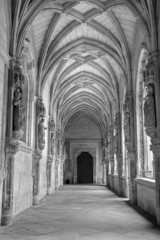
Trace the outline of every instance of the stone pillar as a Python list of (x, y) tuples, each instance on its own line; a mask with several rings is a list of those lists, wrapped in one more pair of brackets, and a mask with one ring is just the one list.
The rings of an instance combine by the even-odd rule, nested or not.
[(35, 151), (33, 158), (33, 204), (35, 205), (39, 204), (40, 199), (39, 194), (39, 183), (40, 167), (40, 161), (42, 157), (42, 155), (41, 151), (37, 151), (39, 150)]
[(58, 190), (59, 188), (59, 160), (56, 155), (55, 164), (55, 189)]
[(52, 170), (51, 172), (52, 168), (53, 156), (48, 156), (47, 167), (47, 192), (48, 196), (50, 194), (52, 194), (52, 187), (51, 183), (52, 175)]
[(110, 159), (111, 167), (111, 189), (114, 189), (114, 156), (112, 155)]
[(137, 175), (136, 168), (137, 160), (136, 162), (135, 145), (135, 138), (134, 125), (133, 98), (133, 94), (132, 92), (128, 92), (126, 93), (125, 102), (123, 107), (124, 113), (124, 126), (123, 124), (124, 129), (125, 141), (125, 145), (127, 150), (127, 154), (129, 162), (128, 164), (129, 166), (129, 199), (131, 204), (136, 204), (137, 200), (137, 194), (135, 180)]
[(44, 125), (45, 113), (45, 108), (41, 97), (38, 97), (36, 103), (36, 110), (35, 129), (35, 152), (33, 155), (33, 204), (35, 205), (39, 204), (40, 199), (39, 192), (39, 184), (40, 166), (40, 161), (42, 157), (42, 151), (44, 150), (45, 146), (45, 132), (46, 128)]
[(116, 156), (116, 159), (117, 169), (115, 169), (115, 174), (118, 174), (118, 179), (119, 187), (118, 192), (119, 196), (122, 196), (123, 194), (122, 176), (122, 155), (121, 151), (122, 153), (121, 144), (121, 115), (119, 111), (117, 114), (116, 112), (114, 123), (114, 127), (113, 144), (113, 151)]
[(51, 194), (53, 190), (51, 190), (55, 187), (52, 186), (52, 177), (53, 179), (52, 175), (55, 173), (53, 172), (52, 171), (52, 164), (56, 149), (56, 133), (54, 120), (52, 116), (51, 116), (48, 123), (48, 152), (47, 169), (47, 194)]
[(4, 225), (8, 225), (12, 223), (13, 215), (13, 197), (14, 171), (14, 157), (18, 150), (18, 141), (14, 140), (10, 141), (11, 142), (6, 143), (6, 151), (5, 170), (5, 174), (3, 190), (2, 207), (2, 219), (1, 223), (4, 227)]

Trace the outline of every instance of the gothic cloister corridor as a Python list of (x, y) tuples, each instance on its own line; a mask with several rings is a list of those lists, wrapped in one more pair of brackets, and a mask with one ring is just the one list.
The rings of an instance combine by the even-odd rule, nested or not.
[[(53, 239), (67, 240), (76, 239), (104, 239), (153, 240), (160, 237), (158, 226), (160, 227), (160, 52), (160, 0), (0, 0), (0, 233), (0, 240), (13, 239)], [(155, 225), (144, 217), (149, 216), (154, 219)], [(144, 213), (140, 215), (136, 209)]]
[(65, 185), (58, 191), (52, 195), (48, 196), (41, 200), (40, 204), (37, 206), (33, 206), (21, 214), (16, 218), (11, 226), (1, 228), (0, 233), (0, 240), (11, 240), (15, 239), (20, 240), (159, 240), (160, 234), (160, 229), (155, 226), (149, 221), (139, 214), (132, 208), (125, 203), (123, 199), (118, 197), (104, 186), (92, 185)]

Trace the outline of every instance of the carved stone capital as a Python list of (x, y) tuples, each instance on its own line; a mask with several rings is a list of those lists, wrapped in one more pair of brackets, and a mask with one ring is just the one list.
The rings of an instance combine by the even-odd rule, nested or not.
[(7, 141), (6, 144), (5, 149), (6, 153), (12, 154), (16, 154), (19, 150), (19, 142), (16, 140), (10, 139), (12, 140)]

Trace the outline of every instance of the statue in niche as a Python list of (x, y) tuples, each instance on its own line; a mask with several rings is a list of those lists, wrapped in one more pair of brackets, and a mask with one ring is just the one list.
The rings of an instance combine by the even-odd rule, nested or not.
[(107, 155), (108, 143), (108, 139), (106, 137), (104, 140), (104, 157), (108, 156)]
[(42, 150), (45, 148), (45, 130), (47, 129), (44, 125), (44, 121), (46, 120), (42, 117), (39, 123), (38, 130), (38, 137), (39, 145), (39, 149)]
[(124, 128), (125, 142), (129, 142), (130, 140), (130, 116), (129, 112), (126, 111), (124, 114)]
[(25, 121), (25, 108), (23, 104), (22, 103), (22, 91), (21, 87), (17, 87), (14, 92), (13, 105), (13, 131), (20, 131), (18, 130), (22, 129), (23, 125)]
[(55, 119), (51, 118), (50, 123), (50, 147), (51, 151), (50, 149), (52, 156), (54, 154), (55, 146), (55, 142), (56, 136), (55, 125), (54, 120)]
[(126, 101), (124, 105), (124, 121), (123, 126), (124, 128), (125, 142), (129, 142), (130, 140), (130, 117), (129, 102), (128, 104), (129, 99), (126, 99)]
[(146, 95), (144, 99), (145, 100), (144, 105), (144, 126), (147, 127), (154, 127), (155, 125), (155, 110), (154, 95), (153, 95), (154, 93), (152, 85), (148, 85), (147, 87), (146, 85)]
[(51, 131), (51, 136), (50, 134), (51, 142), (51, 154), (53, 155), (54, 154), (55, 146), (56, 135), (56, 131)]
[(117, 153), (118, 149), (118, 133), (116, 128), (113, 138), (113, 147), (114, 153)]

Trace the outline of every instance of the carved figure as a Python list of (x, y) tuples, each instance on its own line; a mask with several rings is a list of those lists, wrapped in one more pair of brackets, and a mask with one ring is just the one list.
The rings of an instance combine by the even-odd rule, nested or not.
[(125, 111), (124, 116), (124, 128), (125, 142), (129, 142), (130, 140), (130, 116), (129, 112)]
[(18, 131), (22, 128), (25, 121), (25, 108), (23, 104), (22, 103), (22, 90), (19, 86), (14, 92), (13, 107), (13, 131)]
[(38, 133), (39, 147), (40, 150), (43, 150), (45, 146), (45, 130), (47, 129), (44, 125), (44, 120), (46, 120), (42, 117), (39, 123), (38, 129)]
[(153, 87), (150, 85), (149, 84), (146, 88), (146, 95), (144, 99), (145, 100), (144, 107), (144, 126), (147, 127), (154, 127), (155, 125), (155, 107), (154, 100), (153, 91)]
[(50, 140), (51, 138), (51, 154), (53, 155), (54, 154), (55, 146), (56, 132), (55, 131), (51, 131)]

